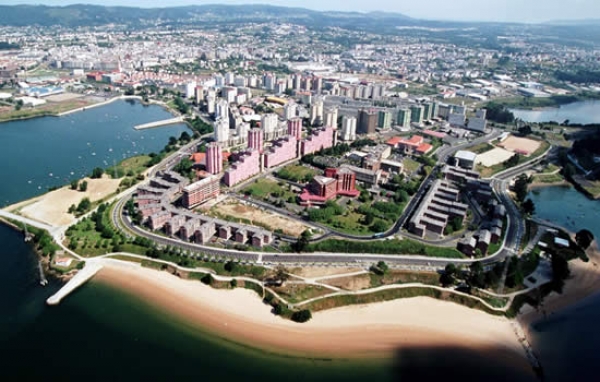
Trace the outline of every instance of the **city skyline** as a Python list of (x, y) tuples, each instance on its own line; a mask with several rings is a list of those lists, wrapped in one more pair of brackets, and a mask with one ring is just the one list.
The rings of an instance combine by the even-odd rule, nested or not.
[[(593, 0), (575, 0), (570, 2), (567, 7), (563, 0), (532, 0), (524, 3), (519, 0), (506, 0), (501, 3), (477, 0), (457, 0), (451, 3), (441, 0), (428, 0), (420, 2), (399, 2), (388, 0), (374, 0), (367, 3), (359, 0), (332, 0), (325, 3), (314, 0), (221, 0), (220, 4), (232, 5), (253, 4), (265, 4), (290, 7), (298, 7), (322, 11), (351, 11), (366, 12), (379, 11), (400, 13), (418, 19), (457, 21), (484, 21), (536, 23), (560, 20), (577, 20), (600, 19), (600, 2)], [(122, 6), (152, 8), (194, 5), (216, 4), (216, 0), (174, 0), (166, 4), (162, 1), (146, 0), (85, 0), (84, 4), (89, 4), (109, 6)], [(19, 4), (59, 6), (82, 3), (82, 1), (42, 0), (9, 0), (5, 5), (15, 5)]]

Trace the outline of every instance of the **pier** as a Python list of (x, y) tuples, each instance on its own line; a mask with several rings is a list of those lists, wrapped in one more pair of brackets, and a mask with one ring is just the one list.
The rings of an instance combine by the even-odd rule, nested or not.
[(38, 266), (40, 277), (40, 285), (45, 286), (48, 284), (48, 280), (46, 278), (43, 270), (42, 263), (41, 261), (38, 261)]
[(165, 120), (158, 121), (139, 125), (134, 126), (135, 131), (136, 130), (140, 130), (154, 128), (158, 127), (163, 126), (180, 123), (184, 122), (184, 118), (180, 116), (181, 117), (177, 117)]
[(100, 264), (88, 261), (85, 267), (81, 270), (70, 280), (55, 294), (46, 301), (48, 305), (58, 305), (63, 298), (64, 298), (95, 275), (102, 267)]

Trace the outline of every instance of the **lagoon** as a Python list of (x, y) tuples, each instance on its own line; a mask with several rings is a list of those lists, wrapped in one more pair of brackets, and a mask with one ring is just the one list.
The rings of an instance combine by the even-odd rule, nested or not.
[(593, 101), (582, 101), (564, 105), (557, 108), (544, 108), (539, 110), (509, 109), (516, 117), (526, 122), (541, 123), (552, 121), (562, 123), (568, 119), (570, 123), (587, 124), (600, 123), (600, 101), (595, 100)]

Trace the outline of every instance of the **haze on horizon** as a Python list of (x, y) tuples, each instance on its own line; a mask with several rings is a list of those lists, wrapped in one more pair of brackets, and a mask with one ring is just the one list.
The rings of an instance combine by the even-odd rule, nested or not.
[(266, 4), (290, 7), (299, 7), (322, 11), (334, 10), (367, 12), (374, 11), (397, 12), (413, 18), (434, 20), (515, 22), (536, 23), (557, 20), (573, 20), (600, 19), (600, 0), (504, 0), (497, 1), (487, 0), (424, 0), (420, 1), (392, 0), (283, 0), (172, 0), (167, 2), (158, 0), (5, 0), (3, 5), (28, 4), (39, 4), (57, 6), (82, 3), (109, 6), (120, 6), (143, 7), (148, 8), (211, 4)]

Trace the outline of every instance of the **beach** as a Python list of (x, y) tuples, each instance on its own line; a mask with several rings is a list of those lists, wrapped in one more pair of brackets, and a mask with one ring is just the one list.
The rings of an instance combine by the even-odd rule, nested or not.
[(458, 347), (472, 349), (501, 349), (505, 361), (524, 370), (531, 370), (530, 366), (508, 320), (455, 304), (422, 297), (398, 300), (362, 306), (351, 306), (315, 313), (311, 321), (302, 325), (272, 315), (270, 306), (265, 305), (256, 293), (247, 289), (221, 290), (213, 289), (197, 281), (184, 280), (170, 274), (146, 268), (130, 263), (107, 262), (105, 266), (94, 279), (121, 288), (175, 316), (227, 339), (254, 347), (292, 355), (316, 357), (345, 358), (371, 358), (392, 357), (399, 349), (419, 347)]
[(117, 192), (121, 179), (112, 179), (105, 176), (100, 179), (95, 179), (85, 178), (81, 180), (88, 183), (87, 191), (83, 192), (76, 190), (72, 190), (68, 185), (34, 198), (6, 207), (5, 210), (9, 212), (18, 213), (26, 217), (55, 226), (63, 226), (75, 223), (76, 217), (68, 212), (70, 205), (78, 205), (84, 198), (88, 197), (92, 203), (103, 199)]

